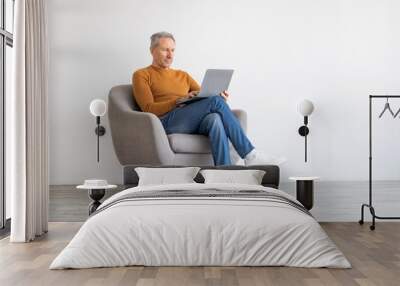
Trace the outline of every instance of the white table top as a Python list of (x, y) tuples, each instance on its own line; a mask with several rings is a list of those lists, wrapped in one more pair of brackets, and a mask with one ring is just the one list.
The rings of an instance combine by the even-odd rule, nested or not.
[(97, 189), (110, 189), (117, 188), (117, 185), (113, 185), (101, 186), (92, 186), (80, 185), (75, 188), (80, 189), (94, 189), (92, 190)]
[(290, 179), (288, 180), (303, 181), (307, 181), (316, 180), (320, 178), (320, 177), (315, 176), (311, 176), (307, 177), (308, 176), (298, 177), (293, 176), (288, 178)]

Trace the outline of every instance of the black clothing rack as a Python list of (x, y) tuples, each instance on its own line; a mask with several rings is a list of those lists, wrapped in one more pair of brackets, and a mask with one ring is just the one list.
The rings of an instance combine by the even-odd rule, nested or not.
[(400, 98), (400, 95), (369, 95), (369, 204), (362, 204), (361, 209), (361, 219), (359, 220), (359, 224), (363, 225), (364, 221), (364, 207), (368, 207), (372, 216), (372, 224), (370, 227), (371, 231), (375, 229), (375, 219), (379, 219), (383, 220), (388, 219), (388, 220), (395, 219), (400, 219), (400, 217), (384, 217), (376, 215), (375, 210), (372, 203), (372, 105), (373, 99), (379, 99), (386, 98), (384, 99), (393, 98)]

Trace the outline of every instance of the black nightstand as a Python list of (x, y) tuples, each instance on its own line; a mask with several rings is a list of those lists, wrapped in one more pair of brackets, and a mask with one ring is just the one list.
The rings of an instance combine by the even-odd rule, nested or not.
[(311, 210), (313, 206), (314, 200), (314, 187), (313, 189), (314, 181), (315, 180), (319, 179), (319, 177), (289, 177), (290, 180), (292, 180), (296, 181), (296, 199), (303, 204), (303, 205), (307, 210)]
[(90, 203), (88, 207), (88, 211), (89, 215), (96, 211), (96, 210), (100, 205), (101, 204), (100, 200), (104, 197), (106, 188), (107, 189), (113, 189), (118, 187), (115, 185), (110, 185), (106, 184), (103, 186), (96, 186), (86, 183), (86, 181), (90, 181), (91, 180), (86, 180), (84, 185), (80, 185), (75, 188), (80, 189), (86, 189), (88, 192), (88, 196), (94, 201)]

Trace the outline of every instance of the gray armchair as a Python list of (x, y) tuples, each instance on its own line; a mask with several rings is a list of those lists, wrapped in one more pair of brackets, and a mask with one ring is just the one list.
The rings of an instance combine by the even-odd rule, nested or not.
[[(199, 166), (207, 166), (214, 165), (209, 140), (207, 136), (194, 134), (173, 134), (167, 135), (158, 117), (152, 113), (142, 112), (133, 97), (132, 85), (120, 85), (112, 88), (109, 93), (108, 108), (108, 113), (112, 139), (116, 154), (119, 160), (122, 165), (166, 165)], [(247, 116), (244, 110), (232, 110), (240, 122), (242, 128), (246, 131)]]

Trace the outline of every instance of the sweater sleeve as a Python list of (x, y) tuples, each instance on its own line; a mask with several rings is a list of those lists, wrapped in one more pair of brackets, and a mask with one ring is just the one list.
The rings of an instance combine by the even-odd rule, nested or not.
[(188, 90), (191, 91), (200, 91), (200, 87), (198, 83), (187, 73), (188, 80), (190, 89)]
[(153, 113), (158, 116), (162, 115), (168, 112), (173, 109), (176, 105), (176, 98), (171, 99), (167, 101), (159, 102), (154, 102), (154, 98), (150, 88), (149, 76), (135, 71), (132, 78), (133, 90), (133, 95), (136, 100), (142, 111), (149, 112)]

